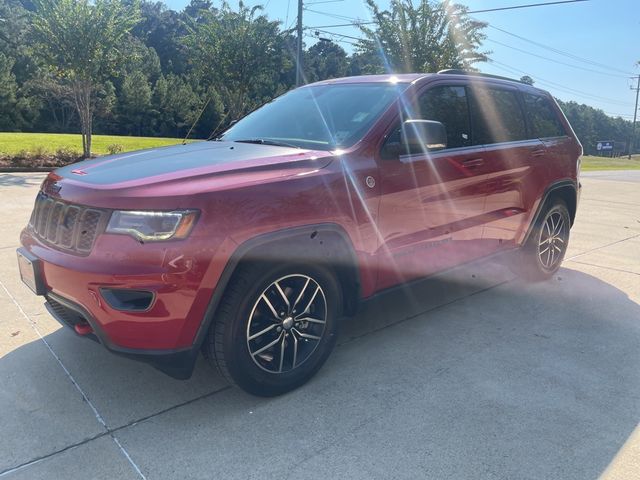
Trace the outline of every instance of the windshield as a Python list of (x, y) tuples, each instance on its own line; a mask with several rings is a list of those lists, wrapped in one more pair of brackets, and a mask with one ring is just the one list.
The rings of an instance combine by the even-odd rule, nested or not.
[(327, 150), (350, 147), (362, 138), (375, 121), (397, 96), (402, 87), (393, 84), (372, 83), (368, 84), (341, 84), (313, 86), (297, 89), (279, 97), (242, 119), (224, 134), (221, 139), (227, 141), (252, 141), (258, 143), (280, 144), (312, 149)]

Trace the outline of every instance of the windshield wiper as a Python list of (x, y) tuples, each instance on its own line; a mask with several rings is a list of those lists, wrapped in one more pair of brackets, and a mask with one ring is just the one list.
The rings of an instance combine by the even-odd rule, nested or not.
[(234, 142), (242, 143), (261, 144), (266, 145), (286, 147), (300, 149), (301, 147), (289, 143), (262, 138), (257, 138), (253, 139), (246, 139), (234, 140)]

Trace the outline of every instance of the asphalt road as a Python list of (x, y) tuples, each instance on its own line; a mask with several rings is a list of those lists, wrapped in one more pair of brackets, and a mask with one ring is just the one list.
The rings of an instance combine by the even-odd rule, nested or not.
[(184, 478), (517, 479), (550, 479), (640, 478), (640, 172), (598, 172), (583, 175), (583, 194), (566, 262), (556, 278), (533, 286), (514, 278), (502, 264), (481, 261), (432, 278), (409, 290), (386, 295), (368, 303), (361, 314), (344, 325), (338, 348), (315, 379), (295, 392), (273, 399), (254, 398), (230, 386), (202, 361), (190, 381), (175, 381), (143, 364), (119, 358), (61, 328), (19, 280), (14, 253), (20, 229), (26, 224), (42, 174), (0, 174), (0, 194), (4, 211), (0, 222), (0, 478), (80, 478)]

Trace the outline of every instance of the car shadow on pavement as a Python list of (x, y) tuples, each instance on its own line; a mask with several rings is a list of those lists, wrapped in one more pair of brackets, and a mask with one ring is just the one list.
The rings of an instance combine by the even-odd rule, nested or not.
[[(262, 467), (266, 476), (286, 473), (316, 478), (348, 477), (449, 478), (597, 478), (606, 468), (637, 425), (640, 408), (640, 306), (620, 290), (592, 276), (564, 267), (555, 279), (532, 285), (515, 280), (498, 265), (485, 262), (423, 281), (413, 287), (385, 294), (367, 302), (356, 317), (345, 321), (337, 350), (314, 380), (292, 393), (272, 399), (255, 398), (231, 387), (202, 360), (189, 381), (176, 381), (145, 365), (111, 355), (95, 344), (62, 329), (44, 337), (108, 425), (117, 430), (122, 442), (146, 475), (158, 478), (178, 462), (186, 479), (204, 471), (211, 477), (248, 478)], [(0, 360), (3, 393), (0, 397), (0, 424), (4, 425), (0, 451), (0, 471), (74, 443), (64, 434), (46, 430), (81, 424), (78, 409), (69, 401), (68, 412), (59, 406), (79, 395), (65, 375), (43, 377), (37, 372), (50, 370), (53, 356), (44, 354), (39, 339), (14, 350)], [(37, 438), (22, 438), (37, 432), (50, 441), (40, 449)], [(76, 431), (76, 442), (92, 436), (94, 432)], [(53, 382), (68, 382), (68, 388), (51, 387)], [(19, 377), (30, 374), (34, 381)]]
[(0, 187), (20, 186), (21, 187), (31, 187), (40, 185), (46, 176), (46, 173), (38, 174), (22, 175), (18, 175), (7, 173), (0, 173)]

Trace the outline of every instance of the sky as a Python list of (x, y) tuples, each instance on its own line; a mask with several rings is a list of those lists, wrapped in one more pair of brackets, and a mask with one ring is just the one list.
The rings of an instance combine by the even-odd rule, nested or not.
[[(566, 101), (572, 100), (599, 108), (611, 115), (633, 120), (636, 81), (629, 77), (640, 75), (640, 67), (635, 65), (640, 59), (640, 0), (588, 0), (583, 2), (471, 14), (475, 19), (490, 23), (485, 30), (487, 38), (482, 49), (491, 52), (489, 56), (494, 63), (481, 63), (474, 65), (482, 72), (517, 78), (526, 74), (533, 78), (536, 86), (549, 91), (556, 97)], [(308, 28), (352, 22), (341, 17), (366, 21), (370, 19), (370, 14), (363, 0), (304, 0), (303, 25)], [(245, 5), (263, 5), (265, 14), (270, 18), (280, 20), (286, 28), (295, 25), (298, 0), (244, 0)], [(548, 2), (553, 0), (457, 0), (472, 11), (527, 4)], [(320, 33), (323, 37), (335, 40), (349, 52), (353, 51), (353, 39), (337, 36), (341, 34), (356, 38), (362, 35), (356, 26), (321, 28), (336, 34)], [(171, 9), (181, 10), (190, 0), (163, 0)], [(305, 43), (309, 45), (315, 42), (312, 29), (306, 31)], [(385, 8), (389, 0), (377, 0), (378, 6)], [(237, 6), (237, 0), (228, 0), (233, 7)], [(216, 6), (220, 0), (213, 0)]]

